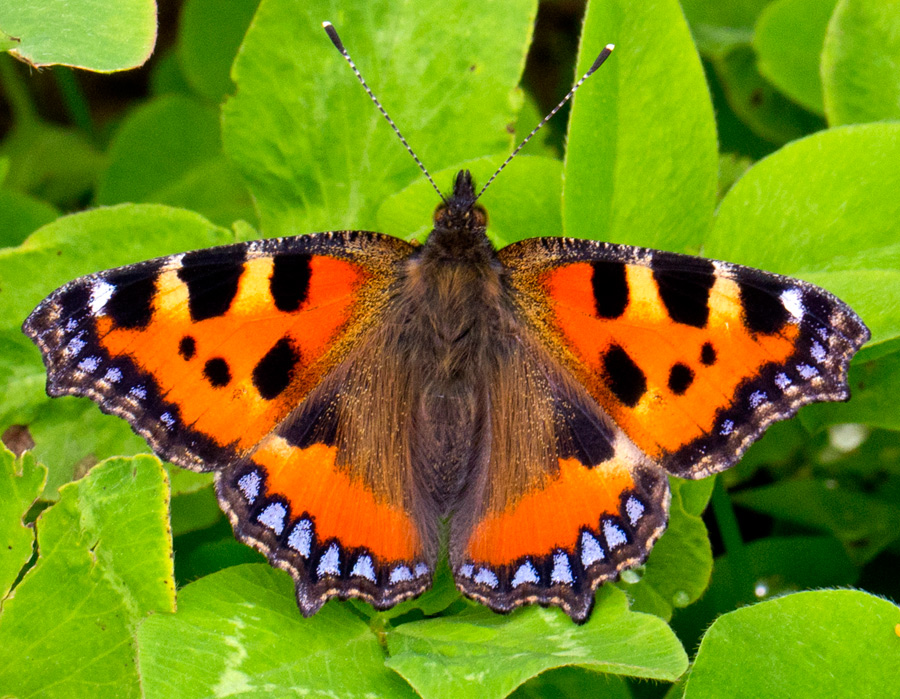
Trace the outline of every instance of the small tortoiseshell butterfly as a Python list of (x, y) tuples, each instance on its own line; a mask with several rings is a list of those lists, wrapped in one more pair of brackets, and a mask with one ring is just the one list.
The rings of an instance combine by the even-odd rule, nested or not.
[(815, 401), (848, 399), (847, 364), (870, 334), (855, 312), (830, 293), (809, 283), (729, 263), (621, 245), (565, 238), (531, 238), (496, 251), (486, 236), (486, 218), (469, 173), (463, 170), (434, 217), (434, 228), (423, 246), (373, 232), (339, 231), (243, 243), (162, 258), (82, 277), (53, 292), (26, 320), (23, 331), (41, 348), (48, 371), (48, 394), (88, 395), (106, 412), (124, 417), (162, 458), (195, 471), (215, 471), (218, 497), (238, 536), (294, 576), (300, 611), (311, 616), (331, 597), (363, 599), (384, 610), (429, 588), (445, 523), (449, 521), (449, 563), (460, 591), (502, 613), (527, 603), (559, 606), (577, 622), (589, 617), (597, 586), (642, 561), (666, 527), (670, 493), (666, 475), (697, 479), (730, 468), (767, 427)]

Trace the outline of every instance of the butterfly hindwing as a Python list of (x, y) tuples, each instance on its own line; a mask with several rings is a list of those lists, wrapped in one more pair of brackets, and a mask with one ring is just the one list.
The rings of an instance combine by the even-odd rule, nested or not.
[(394, 238), (365, 233), (339, 232), (238, 244), (157, 259), (80, 278), (55, 291), (26, 319), (24, 330), (41, 348), (48, 371), (49, 395), (82, 394), (97, 401), (104, 411), (124, 417), (161, 457), (194, 470), (214, 470), (248, 452), (286, 416), (350, 347), (392, 280), (395, 262), (409, 252), (410, 246)]
[[(366, 458), (339, 436), (340, 396), (319, 389), (272, 434), (267, 436), (246, 458), (216, 475), (219, 498), (239, 537), (265, 554), (273, 564), (286, 569), (295, 580), (298, 603), (305, 616), (315, 613), (329, 597), (360, 597), (382, 610), (429, 588), (435, 559), (427, 554), (409, 505), (409, 486), (398, 477), (394, 488), (386, 488), (363, 477), (364, 465), (353, 460)], [(390, 461), (383, 465), (393, 474), (400, 475), (399, 465)]]
[(729, 468), (771, 423), (791, 416), (803, 405), (815, 401), (848, 399), (847, 368), (851, 357), (870, 335), (852, 309), (828, 292), (809, 283), (729, 263), (632, 247), (572, 239), (540, 238), (511, 245), (500, 252), (524, 314), (558, 358), (644, 453), (675, 475), (694, 479)]
[(524, 326), (513, 343), (497, 338), (497, 350), (503, 357), (490, 384), (492, 447), (482, 489), (472, 488), (455, 516), (451, 542), (451, 564), (458, 586), (468, 595), (503, 613), (528, 602), (561, 606), (575, 621), (584, 621), (590, 613), (598, 584), (617, 578), (622, 569), (641, 563), (666, 526), (670, 490), (664, 472), (648, 460), (555, 360), (541, 351)]

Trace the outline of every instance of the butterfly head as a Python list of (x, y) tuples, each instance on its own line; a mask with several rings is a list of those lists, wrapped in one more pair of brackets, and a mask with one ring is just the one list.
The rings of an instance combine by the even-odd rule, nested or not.
[(484, 232), (487, 224), (487, 215), (485, 209), (476, 203), (475, 185), (470, 172), (465, 169), (458, 173), (454, 183), (452, 195), (438, 206), (434, 215), (435, 230)]

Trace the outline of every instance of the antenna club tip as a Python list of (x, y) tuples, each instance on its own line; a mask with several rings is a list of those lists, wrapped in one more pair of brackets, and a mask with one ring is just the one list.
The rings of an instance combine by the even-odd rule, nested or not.
[(607, 44), (605, 48), (609, 51), (612, 52), (615, 48), (615, 44), (610, 43), (608, 44)]
[(322, 22), (322, 27), (326, 29), (333, 26), (331, 22), (326, 20)]

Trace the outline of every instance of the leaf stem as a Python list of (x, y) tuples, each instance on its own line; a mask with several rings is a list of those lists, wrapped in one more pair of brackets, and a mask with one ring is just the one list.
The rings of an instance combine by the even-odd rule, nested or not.
[(96, 135), (95, 126), (92, 118), (88, 102), (72, 69), (66, 67), (58, 66), (53, 69), (53, 75), (59, 89), (66, 109), (73, 123), (93, 140)]
[(711, 500), (714, 514), (723, 542), (726, 553), (730, 556), (741, 555), (743, 551), (744, 545), (735, 513), (730, 498), (724, 488), (721, 478), (717, 477), (713, 489)]

